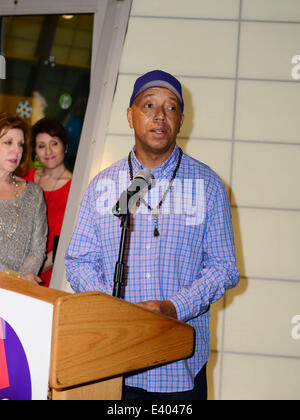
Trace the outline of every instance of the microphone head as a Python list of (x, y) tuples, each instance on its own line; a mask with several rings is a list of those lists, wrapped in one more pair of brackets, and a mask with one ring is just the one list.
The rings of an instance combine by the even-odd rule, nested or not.
[(132, 208), (136, 207), (136, 204), (143, 194), (145, 194), (147, 189), (150, 190), (155, 184), (155, 179), (153, 175), (147, 170), (141, 170), (136, 173), (132, 182), (128, 189), (124, 191), (121, 195), (119, 200), (113, 208), (112, 211), (115, 216), (120, 217), (127, 214), (128, 209), (131, 213)]
[(135, 174), (134, 179), (143, 179), (146, 183), (148, 185), (148, 189), (150, 189), (155, 186), (155, 177), (147, 170), (144, 169), (139, 171)]

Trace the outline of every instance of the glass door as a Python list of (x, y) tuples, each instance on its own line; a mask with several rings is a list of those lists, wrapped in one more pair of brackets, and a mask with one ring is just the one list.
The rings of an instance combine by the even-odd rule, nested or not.
[[(0, 110), (16, 114), (28, 121), (31, 126), (40, 119), (46, 117), (60, 121), (68, 131), (70, 142), (66, 158), (66, 163), (69, 169), (73, 170), (77, 153), (89, 94), (93, 35), (94, 14), (77, 14), (72, 15), (44, 15), (22, 16), (9, 16), (1, 18), (1, 53), (6, 65), (6, 78), (0, 81)], [(30, 166), (37, 166), (39, 162), (31, 162)]]

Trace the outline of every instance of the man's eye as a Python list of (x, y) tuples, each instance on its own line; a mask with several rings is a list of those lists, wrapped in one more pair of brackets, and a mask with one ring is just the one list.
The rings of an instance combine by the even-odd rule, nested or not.
[(152, 108), (153, 105), (150, 103), (148, 103), (144, 105), (146, 106), (144, 107), (148, 108)]

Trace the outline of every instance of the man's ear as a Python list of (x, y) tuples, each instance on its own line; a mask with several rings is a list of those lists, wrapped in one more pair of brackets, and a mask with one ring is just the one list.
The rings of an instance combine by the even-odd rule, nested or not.
[(183, 124), (184, 120), (184, 114), (182, 113), (180, 122), (178, 132), (179, 133)]
[(132, 113), (132, 108), (128, 108), (127, 111), (127, 119), (129, 123), (130, 128), (133, 128)]

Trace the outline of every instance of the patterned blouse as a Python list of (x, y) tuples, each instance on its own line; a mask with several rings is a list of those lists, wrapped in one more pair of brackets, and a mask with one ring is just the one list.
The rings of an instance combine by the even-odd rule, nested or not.
[(45, 257), (47, 236), (47, 231), (46, 206), (41, 188), (34, 183), (28, 182), (23, 192), (14, 200), (0, 200), (0, 272), (5, 272), (9, 269), (22, 273), (31, 273), (38, 274)]

